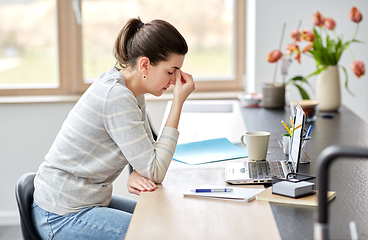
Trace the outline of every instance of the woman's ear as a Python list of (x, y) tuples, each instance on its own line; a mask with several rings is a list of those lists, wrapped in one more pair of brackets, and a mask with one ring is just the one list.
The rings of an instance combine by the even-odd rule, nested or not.
[(148, 57), (141, 57), (139, 61), (139, 69), (144, 77), (146, 75), (148, 74), (148, 69), (150, 65), (150, 61)]

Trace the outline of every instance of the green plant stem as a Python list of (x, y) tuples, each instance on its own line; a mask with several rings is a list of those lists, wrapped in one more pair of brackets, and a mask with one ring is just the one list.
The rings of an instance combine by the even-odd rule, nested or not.
[(351, 47), (347, 47), (347, 48), (351, 54), (354, 61), (355, 59), (356, 61), (356, 59), (351, 49), (349, 48)]
[(353, 36), (352, 40), (355, 40), (357, 34), (359, 29), (359, 23), (357, 23), (356, 30)]
[[(356, 29), (351, 41), (354, 41), (358, 32), (359, 28), (359, 23), (356, 24)], [(354, 61), (355, 59), (356, 61), (356, 59), (351, 49), (349, 48), (351, 47), (347, 47), (347, 48), (351, 54)]]

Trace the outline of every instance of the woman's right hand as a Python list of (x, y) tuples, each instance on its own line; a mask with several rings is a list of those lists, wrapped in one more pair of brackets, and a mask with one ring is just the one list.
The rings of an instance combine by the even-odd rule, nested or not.
[(173, 94), (174, 95), (172, 103), (170, 112), (165, 126), (169, 127), (178, 128), (179, 121), (182, 108), (183, 105), (185, 101), (188, 97), (194, 90), (195, 88), (195, 84), (191, 75), (183, 72), (180, 70), (175, 70), (175, 80), (176, 80), (174, 89)]
[(181, 71), (182, 70), (177, 69), (176, 71), (175, 69), (175, 76), (176, 80), (175, 87), (173, 92), (174, 96), (174, 101), (176, 97), (176, 101), (177, 100), (182, 104), (195, 89), (195, 83), (194, 83), (192, 75), (189, 74)]

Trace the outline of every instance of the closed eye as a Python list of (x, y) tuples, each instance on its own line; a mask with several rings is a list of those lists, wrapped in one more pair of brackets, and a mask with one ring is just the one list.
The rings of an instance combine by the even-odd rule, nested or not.
[(168, 72), (170, 75), (174, 73), (175, 72)]

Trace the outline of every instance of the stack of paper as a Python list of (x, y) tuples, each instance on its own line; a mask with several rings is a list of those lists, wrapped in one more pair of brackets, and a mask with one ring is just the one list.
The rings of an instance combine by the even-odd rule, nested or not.
[[(232, 189), (232, 192), (197, 192), (189, 191), (185, 193), (184, 194), (185, 197), (194, 197), (207, 198), (216, 199), (231, 200), (235, 200), (249, 202), (255, 199), (256, 195), (260, 193), (265, 189), (263, 188), (248, 188), (234, 187), (230, 187), (226, 186), (226, 189)], [(197, 188), (198, 189), (213, 189), (224, 188), (224, 186), (208, 185), (202, 185)]]
[[(282, 203), (289, 204), (305, 205), (312, 206), (317, 206), (318, 202), (317, 196), (318, 192), (316, 192), (316, 194), (303, 197), (299, 198), (294, 198), (286, 197), (274, 194), (272, 194), (272, 187), (270, 187), (265, 190), (259, 194), (257, 196), (257, 200)], [(330, 201), (336, 197), (336, 193), (328, 190), (327, 195), (327, 201)]]

